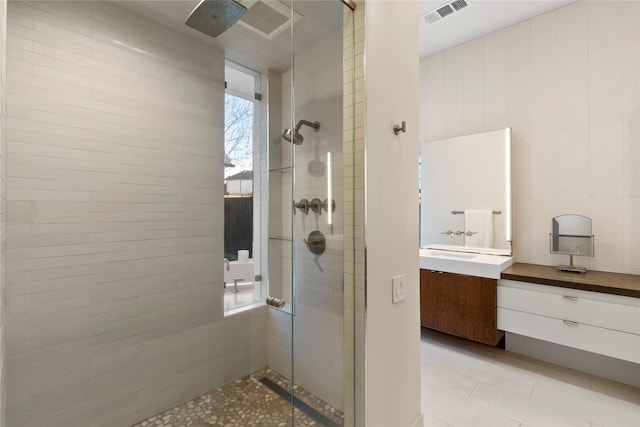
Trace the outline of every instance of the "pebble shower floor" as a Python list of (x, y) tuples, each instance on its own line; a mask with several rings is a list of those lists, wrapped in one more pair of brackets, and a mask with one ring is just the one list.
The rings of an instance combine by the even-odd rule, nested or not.
[[(323, 423), (317, 421), (297, 408), (294, 408), (292, 425), (291, 401), (282, 397), (259, 381), (264, 377), (290, 391), (289, 381), (270, 369), (263, 369), (194, 399), (186, 403), (137, 423), (133, 427), (209, 427), (213, 426), (230, 427), (272, 427), (311, 426), (324, 427)], [(344, 418), (342, 413), (300, 387), (294, 386), (295, 396), (329, 419), (333, 424), (344, 426)]]

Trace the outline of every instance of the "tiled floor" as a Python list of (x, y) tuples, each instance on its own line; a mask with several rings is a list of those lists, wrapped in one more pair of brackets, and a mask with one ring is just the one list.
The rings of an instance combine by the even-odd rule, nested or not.
[(423, 329), (422, 336), (422, 411), (425, 417), (425, 427), (462, 426), (557, 427), (640, 427), (640, 389), (635, 388), (571, 370), (512, 353)]
[[(425, 419), (424, 427), (482, 427), (640, 427), (640, 389), (635, 388), (494, 348), (423, 329), (422, 334), (422, 409)], [(259, 379), (264, 376), (288, 389), (287, 380), (270, 370), (263, 370), (227, 385), (178, 407), (139, 423), (133, 427), (173, 426), (196, 427), (217, 426), (250, 427), (291, 426), (290, 403), (260, 383)], [(297, 395), (338, 424), (343, 425), (342, 414), (330, 408), (317, 398), (298, 388)], [(294, 426), (322, 426), (296, 408)]]
[[(139, 422), (131, 427), (210, 427), (214, 426), (233, 427), (275, 427), (306, 426), (322, 427), (324, 423), (319, 422), (297, 408), (292, 413), (290, 400), (285, 399), (260, 382), (261, 378), (266, 377), (286, 390), (290, 390), (289, 381), (270, 369), (264, 369), (233, 382), (172, 409)], [(326, 423), (329, 425), (343, 425), (344, 421), (342, 413), (332, 408), (320, 399), (303, 389), (296, 386), (294, 395), (335, 424)]]

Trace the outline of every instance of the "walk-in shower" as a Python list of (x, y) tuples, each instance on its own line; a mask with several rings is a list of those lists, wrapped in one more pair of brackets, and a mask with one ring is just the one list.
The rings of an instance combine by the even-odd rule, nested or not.
[(302, 135), (299, 131), (302, 126), (305, 125), (311, 127), (316, 133), (319, 129), (320, 125), (319, 121), (311, 122), (303, 119), (299, 121), (294, 129), (288, 128), (283, 130), (282, 137), (287, 141), (296, 145), (301, 145), (304, 139)]
[[(249, 426), (354, 426), (356, 384), (355, 349), (355, 284), (344, 277), (356, 271), (354, 210), (354, 122), (353, 11), (340, 1), (220, 0), (114, 1), (50, 1), (7, 1), (7, 106), (17, 128), (7, 135), (8, 146), (21, 154), (7, 157), (7, 203), (14, 214), (8, 216), (7, 334), (6, 425), (13, 427), (46, 426), (218, 425)], [(225, 310), (225, 295), (244, 296), (248, 283), (224, 287), (225, 199), (253, 199), (240, 207), (251, 211), (252, 239), (247, 239), (253, 265), (248, 282), (260, 288), (260, 297), (235, 310)], [(241, 99), (238, 110), (253, 113), (235, 133), (226, 131), (227, 94)], [(292, 200), (326, 200), (337, 208), (293, 216)], [(247, 166), (226, 153), (227, 140), (252, 148)], [(327, 238), (322, 255), (309, 251), (304, 241), (316, 229)], [(228, 62), (252, 70), (251, 79), (236, 78), (224, 68)], [(222, 22), (197, 21), (195, 14), (216, 15)], [(268, 295), (285, 302), (267, 305)], [(290, 128), (289, 143), (283, 141), (284, 128)], [(233, 258), (227, 272), (234, 273)]]

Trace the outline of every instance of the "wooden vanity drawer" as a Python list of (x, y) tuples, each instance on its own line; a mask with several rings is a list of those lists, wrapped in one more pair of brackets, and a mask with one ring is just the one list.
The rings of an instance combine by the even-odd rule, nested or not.
[(563, 320), (568, 320), (584, 324), (633, 334), (640, 335), (640, 300), (633, 298), (555, 287), (531, 284), (526, 284), (527, 289), (523, 289), (517, 282), (501, 281), (497, 293), (497, 306), (503, 308)]
[(565, 321), (560, 319), (538, 315), (510, 309), (499, 307), (497, 315), (498, 328), (505, 331), (596, 353), (640, 364), (640, 335), (632, 334), (585, 324)]

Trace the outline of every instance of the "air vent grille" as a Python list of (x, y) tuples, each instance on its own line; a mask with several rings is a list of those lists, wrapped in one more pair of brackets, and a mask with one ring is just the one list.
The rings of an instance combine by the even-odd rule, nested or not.
[(454, 0), (450, 5), (457, 11), (458, 11), (468, 6), (468, 3), (464, 0)]
[(445, 6), (438, 9), (437, 11), (441, 18), (443, 18), (452, 13), (454, 13), (454, 9), (450, 6), (449, 5), (445, 5)]
[(241, 19), (245, 23), (257, 29), (266, 34), (270, 34), (290, 19), (287, 16), (277, 11), (262, 1), (257, 1), (247, 12)]
[(238, 21), (239, 24), (271, 40), (291, 26), (292, 17), (294, 23), (303, 17), (302, 15), (281, 2), (277, 1), (246, 0), (242, 2), (248, 9), (247, 13)]
[(425, 22), (429, 24), (433, 24), (441, 19), (451, 15), (471, 5), (471, 3), (467, 0), (454, 0), (454, 1), (441, 6), (423, 15)]

